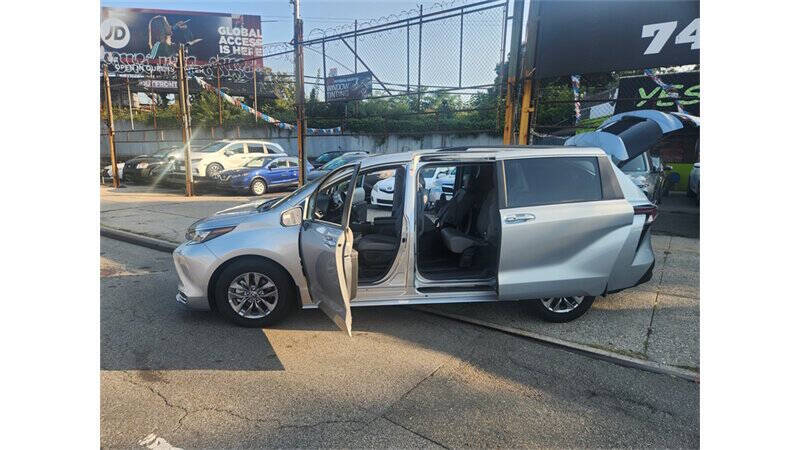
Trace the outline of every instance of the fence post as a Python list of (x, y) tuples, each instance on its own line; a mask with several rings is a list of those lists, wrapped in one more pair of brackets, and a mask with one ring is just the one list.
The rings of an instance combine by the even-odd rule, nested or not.
[(108, 116), (109, 140), (109, 149), (111, 160), (112, 184), (114, 188), (119, 188), (119, 182), (118, 171), (116, 163), (115, 140), (115, 136), (113, 118), (113, 109), (112, 105), (110, 83), (107, 68), (104, 64), (103, 69), (103, 74), (105, 87), (106, 101)]
[(126, 85), (128, 98), (129, 110), (129, 114), (131, 126), (131, 130), (135, 130), (134, 122), (133, 118), (132, 109), (132, 99), (129, 81), (129, 78), (126, 77)]
[(220, 65), (217, 65), (217, 86), (218, 108), (218, 112), (219, 124), (221, 128), (222, 126), (222, 113), (221, 92), (220, 69)]
[(158, 130), (157, 129), (157, 111), (156, 100), (156, 96), (155, 94), (151, 94), (152, 105), (153, 119), (154, 129)]
[(423, 6), (424, 5), (420, 4), (419, 9), (419, 29), (418, 52), (418, 74), (417, 97), (417, 110), (420, 111), (421, 107), (421, 63), (422, 55), (421, 57), (422, 45), (422, 24)]
[(463, 51), (463, 38), (464, 16), (464, 10), (463, 7), (460, 11), (460, 37), (459, 60), (459, 85), (458, 83), (459, 88), (462, 87), (462, 73)]
[(410, 94), (410, 25), (410, 20), (406, 20), (406, 35), (407, 41), (406, 39), (407, 55), (406, 63), (407, 73), (407, 94)]
[(357, 38), (358, 22), (356, 19), (354, 22), (354, 73), (358, 73), (358, 64), (357, 43)]
[(322, 45), (322, 55), (323, 73), (323, 77), (324, 99), (326, 103), (328, 101), (327, 84), (327, 78), (328, 76), (326, 62), (326, 54), (325, 39), (323, 36)]
[[(258, 111), (257, 96), (257, 83), (256, 76), (257, 78), (255, 60), (253, 60), (253, 81), (254, 101), (253, 108), (256, 112)], [(254, 119), (256, 123), (257, 125), (258, 123), (258, 118), (257, 114), (254, 114)]]

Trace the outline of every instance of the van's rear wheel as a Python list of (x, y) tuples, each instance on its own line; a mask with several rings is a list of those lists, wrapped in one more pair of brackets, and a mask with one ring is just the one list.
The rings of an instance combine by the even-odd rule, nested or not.
[(290, 279), (284, 270), (276, 264), (260, 258), (243, 258), (232, 263), (223, 269), (218, 278), (214, 288), (216, 307), (226, 318), (239, 325), (249, 327), (261, 327), (274, 324), (288, 316), (295, 304), (295, 292)]
[(571, 321), (583, 315), (591, 306), (596, 297), (593, 296), (571, 296), (567, 297), (552, 297), (525, 301), (524, 303), (534, 315), (548, 322), (561, 323)]

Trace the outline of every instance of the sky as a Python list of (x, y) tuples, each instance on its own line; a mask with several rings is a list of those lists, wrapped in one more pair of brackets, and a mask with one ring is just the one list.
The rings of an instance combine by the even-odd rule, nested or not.
[[(143, 0), (133, 1), (103, 0), (100, 5), (133, 8), (152, 8), (176, 10), (233, 13), (259, 15), (263, 21), (269, 21), (262, 24), (262, 34), (265, 43), (274, 42), (285, 42), (292, 39), (293, 31), (293, 7), (288, 0), (232, 1), (211, 1)], [(325, 28), (348, 24), (352, 24), (354, 20), (365, 21), (397, 13), (404, 10), (417, 10), (421, 4), (425, 7), (429, 7), (438, 2), (413, 0), (301, 0), (301, 15), (306, 33), (313, 28)], [(437, 3), (446, 3), (441, 0)]]

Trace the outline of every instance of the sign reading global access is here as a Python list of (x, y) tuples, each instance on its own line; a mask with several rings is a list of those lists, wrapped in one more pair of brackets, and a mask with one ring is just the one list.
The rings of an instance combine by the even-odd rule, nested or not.
[[(111, 72), (123, 76), (173, 76), (179, 45), (184, 43), (188, 67), (219, 62), (232, 62), (262, 56), (262, 40), (260, 16), (197, 12), (102, 7), (100, 22), (100, 40), (101, 60), (108, 64)], [(236, 76), (238, 72), (244, 73), (262, 65), (261, 58), (242, 63), (222, 66), (224, 77)]]

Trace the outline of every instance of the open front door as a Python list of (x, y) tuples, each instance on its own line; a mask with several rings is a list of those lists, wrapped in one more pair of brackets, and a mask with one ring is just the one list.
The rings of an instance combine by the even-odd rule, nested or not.
[(300, 247), (302, 264), (312, 298), (319, 303), (319, 307), (343, 330), (351, 334), (351, 323), (350, 300), (354, 298), (357, 290), (358, 271), (358, 254), (353, 248), (353, 235), (348, 226), (355, 182), (360, 165), (356, 164), (335, 171), (325, 178), (310, 199), (300, 233)]

